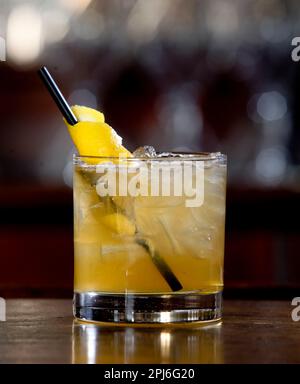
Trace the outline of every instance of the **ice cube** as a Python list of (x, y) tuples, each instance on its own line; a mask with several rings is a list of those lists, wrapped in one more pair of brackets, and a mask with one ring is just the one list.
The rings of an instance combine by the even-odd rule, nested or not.
[(142, 146), (138, 148), (133, 152), (133, 156), (136, 157), (147, 157), (151, 158), (152, 157), (156, 157), (156, 151), (154, 148), (154, 147), (146, 145), (147, 146)]

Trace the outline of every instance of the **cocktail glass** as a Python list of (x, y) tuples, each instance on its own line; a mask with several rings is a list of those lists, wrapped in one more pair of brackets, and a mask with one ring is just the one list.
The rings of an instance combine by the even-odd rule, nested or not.
[(74, 238), (75, 260), (74, 297), (74, 316), (82, 321), (143, 324), (207, 322), (221, 320), (222, 305), (226, 178), (226, 156), (220, 153), (195, 153), (191, 154), (162, 154), (157, 157), (110, 158), (74, 156)]

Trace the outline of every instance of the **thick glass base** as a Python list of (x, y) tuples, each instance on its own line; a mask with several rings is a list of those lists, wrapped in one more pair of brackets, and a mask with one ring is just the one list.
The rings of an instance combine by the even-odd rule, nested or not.
[(202, 294), (199, 292), (187, 292), (172, 294), (112, 294), (97, 292), (87, 292), (83, 293), (74, 293), (74, 299), (73, 306), (74, 316), (80, 320), (96, 322), (149, 324), (199, 322), (215, 321), (221, 319), (222, 307), (222, 292), (207, 294)]

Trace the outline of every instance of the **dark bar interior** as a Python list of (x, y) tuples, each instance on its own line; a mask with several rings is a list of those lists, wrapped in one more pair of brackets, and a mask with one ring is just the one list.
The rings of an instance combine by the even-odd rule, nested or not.
[[(195, 382), (203, 381), (199, 363), (299, 363), (300, 313), (300, 0), (0, 0), (0, 363), (78, 363), (125, 364), (141, 364), (136, 370), (141, 374), (144, 364), (196, 364), (191, 367)], [(91, 107), (103, 112), (107, 123), (123, 138), (123, 146), (130, 151), (144, 145), (150, 145), (160, 152), (220, 152), (227, 155), (228, 177), (227, 181), (223, 302), (222, 286), (225, 162), (218, 168), (211, 167), (217, 175), (213, 182), (206, 177), (206, 186), (214, 185), (209, 191), (208, 211), (196, 211), (204, 224), (201, 228), (180, 226), (184, 220), (199, 224), (179, 209), (171, 227), (183, 244), (187, 233), (196, 232), (197, 247), (183, 247), (185, 254), (177, 253), (167, 230), (158, 225), (167, 244), (153, 245), (134, 222), (138, 215), (128, 218), (114, 200), (114, 210), (105, 210), (97, 189), (84, 174), (74, 173), (79, 191), (92, 200), (80, 211), (73, 208), (73, 155), (76, 151), (62, 115), (72, 126), (78, 116), (69, 115), (67, 104)], [(74, 263), (73, 214), (89, 210), (90, 222), (82, 220), (81, 230), (91, 233), (74, 243), (82, 254), (82, 260), (76, 255), (76, 269), (86, 278), (73, 297)], [(67, 100), (56, 105), (45, 86), (37, 72), (46, 66)], [(130, 223), (121, 252), (116, 222)], [(124, 368), (115, 366), (104, 374), (98, 371), (98, 378), (113, 378), (113, 370), (124, 373)], [(130, 289), (127, 277), (135, 266), (135, 275)], [(89, 208), (102, 205), (95, 219)], [(98, 287), (107, 276), (111, 288)], [(103, 244), (114, 249), (104, 258)], [(216, 379), (218, 370), (213, 367), (209, 379)], [(110, 240), (105, 244), (99, 227)], [(139, 258), (134, 267), (132, 262), (135, 251)], [(230, 379), (238, 377), (236, 365)], [(123, 284), (117, 285), (126, 274)]]
[[(4, 0), (0, 8), (1, 23), (0, 35), (5, 39), (6, 57), (0, 64), (1, 91), (0, 192), (0, 294), (9, 297), (67, 297), (71, 294), (73, 273), (71, 161), (74, 150), (59, 112), (37, 76), (37, 71), (44, 63), (53, 72), (70, 104), (80, 104), (98, 108), (104, 112), (107, 120), (122, 136), (130, 149), (149, 143), (159, 150), (200, 151), (221, 151), (228, 155), (228, 180), (225, 259), (225, 297), (276, 298), (288, 297), (299, 288), (299, 179), (299, 132), (300, 66), (291, 59), (291, 42), (300, 10), (298, 1), (240, 2), (196, 1), (158, 2), (155, 9), (134, 1), (124, 2), (92, 1), (86, 8), (83, 3), (62, 2), (53, 7), (48, 1), (38, 8), (33, 4), (18, 5)], [(25, 31), (21, 40), (21, 28)]]

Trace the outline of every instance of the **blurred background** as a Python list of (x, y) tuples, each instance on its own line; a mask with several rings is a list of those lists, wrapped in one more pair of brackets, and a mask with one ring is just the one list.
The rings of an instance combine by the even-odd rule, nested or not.
[(229, 297), (294, 297), (300, 288), (300, 237), (300, 111), (300, 63), (291, 61), (292, 38), (300, 34), (300, 3), (296, 0), (61, 0), (0, 0), (0, 85), (1, 134), (0, 147), (0, 297), (69, 297), (72, 292), (73, 263), (72, 224), (72, 155), (74, 151), (60, 114), (37, 75), (38, 68), (44, 64), (48, 67), (71, 104), (82, 104), (101, 109), (105, 113), (107, 121), (123, 136), (125, 145), (130, 149), (149, 143), (159, 150), (200, 151), (221, 151), (227, 154), (229, 163), (225, 265), (225, 294)]

